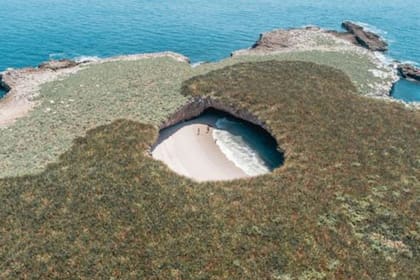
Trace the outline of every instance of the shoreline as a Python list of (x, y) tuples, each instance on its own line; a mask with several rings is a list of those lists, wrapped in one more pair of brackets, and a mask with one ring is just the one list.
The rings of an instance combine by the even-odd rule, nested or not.
[[(239, 56), (250, 56), (255, 55), (259, 56), (274, 55), (281, 53), (288, 53), (308, 51), (329, 52), (352, 52), (367, 57), (379, 70), (372, 69), (374, 76), (382, 79), (380, 83), (374, 83), (375, 91), (362, 93), (365, 96), (386, 101), (402, 104), (409, 109), (420, 109), (420, 102), (407, 102), (391, 97), (392, 90), (396, 82), (401, 79), (395, 65), (387, 65), (380, 57), (382, 53), (375, 52), (354, 44), (347, 39), (334, 35), (331, 31), (317, 27), (304, 27), (306, 28), (284, 30), (278, 29), (261, 34), (260, 40), (268, 36), (270, 43), (276, 45), (286, 36), (288, 46), (267, 47), (260, 45), (261, 49), (255, 47), (234, 51), (231, 55), (232, 59)], [(0, 73), (1, 86), (7, 90), (6, 95), (0, 99), (0, 128), (11, 124), (17, 119), (24, 116), (36, 106), (34, 99), (39, 93), (40, 86), (45, 83), (61, 79), (91, 65), (100, 64), (109, 62), (128, 61), (161, 57), (169, 57), (179, 62), (187, 63), (193, 68), (198, 66), (191, 64), (189, 58), (174, 52), (153, 53), (126, 55), (76, 62), (71, 60), (53, 61), (46, 62), (35, 68), (26, 68), (6, 70)], [(319, 37), (327, 42), (324, 46), (318, 42)], [(227, 58), (210, 64), (216, 64), (231, 58)], [(327, 43), (332, 41), (332, 46)], [(269, 38), (274, 35), (273, 39)]]
[(213, 128), (216, 125), (217, 117), (213, 116), (202, 116), (192, 120), (183, 122), (164, 129), (160, 131), (159, 138), (150, 151), (153, 158), (162, 162), (174, 172), (199, 182), (228, 180), (232, 180), (251, 177), (237, 166), (225, 155), (217, 144), (213, 136)]
[(7, 93), (0, 100), (0, 128), (12, 124), (15, 120), (24, 116), (36, 106), (34, 99), (38, 96), (40, 88), (42, 84), (62, 79), (83, 69), (91, 65), (120, 61), (134, 61), (144, 59), (164, 57), (169, 57), (177, 61), (182, 62), (189, 63), (189, 59), (183, 55), (172, 52), (161, 52), (157, 53), (152, 53), (128, 55), (118, 56), (96, 60), (88, 61), (84, 61), (77, 63), (71, 60), (53, 61), (42, 63), (36, 68), (30, 67), (18, 69), (7, 70), (0, 73), (0, 79), (1, 87), (5, 89)]

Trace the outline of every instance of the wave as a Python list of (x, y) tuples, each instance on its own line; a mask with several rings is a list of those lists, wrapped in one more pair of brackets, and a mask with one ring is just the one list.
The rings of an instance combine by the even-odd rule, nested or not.
[(399, 63), (404, 64), (410, 64), (417, 67), (420, 67), (420, 63), (419, 63), (415, 61), (408, 60), (404, 60)]
[(75, 57), (74, 60), (78, 63), (82, 63), (95, 61), (99, 61), (100, 59), (100, 57), (96, 56), (77, 56), (79, 57)]
[(77, 56), (73, 56), (63, 52), (56, 52), (58, 53), (53, 53), (49, 54), (49, 60), (50, 60), (71, 59), (79, 63), (83, 63), (87, 62), (96, 61), (100, 60), (100, 57), (96, 56), (83, 56), (85, 55)]
[(383, 65), (394, 65), (396, 62), (396, 60), (392, 57), (383, 53), (379, 52), (374, 52), (374, 54)]
[[(253, 176), (261, 175), (270, 172), (270, 169), (259, 155), (258, 152), (251, 145), (241, 134), (245, 134), (247, 133), (246, 129), (238, 122), (232, 121), (225, 118), (217, 119), (216, 126), (218, 128), (213, 130), (213, 137), (216, 141), (216, 143), (225, 156), (248, 175)], [(232, 129), (237, 130), (231, 133)]]
[(191, 66), (193, 68), (197, 67), (203, 64), (208, 63), (207, 61), (197, 61), (199, 62), (192, 63)]
[(379, 35), (385, 39), (387, 38), (388, 32), (377, 27), (368, 23), (355, 21), (354, 23), (358, 24), (359, 25), (365, 29), (367, 31), (369, 31)]
[(53, 53), (49, 54), (49, 60), (56, 60), (63, 59), (67, 57), (66, 53), (62, 52), (56, 52), (58, 53)]

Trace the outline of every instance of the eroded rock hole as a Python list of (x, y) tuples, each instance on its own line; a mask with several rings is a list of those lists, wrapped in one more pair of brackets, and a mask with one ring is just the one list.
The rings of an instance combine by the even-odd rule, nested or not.
[(222, 111), (209, 108), (198, 116), (192, 119), (180, 122), (172, 126), (162, 129), (157, 142), (152, 149), (152, 156), (156, 159), (162, 161), (177, 173), (191, 178), (197, 181), (209, 181), (230, 180), (261, 175), (268, 173), (283, 164), (284, 158), (283, 153), (278, 150), (276, 141), (266, 130), (261, 127)]

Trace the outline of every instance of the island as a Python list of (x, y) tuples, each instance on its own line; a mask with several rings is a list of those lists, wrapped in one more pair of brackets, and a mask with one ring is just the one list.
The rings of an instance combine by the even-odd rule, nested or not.
[[(0, 102), (0, 199), (1, 278), (70, 278), (74, 275), (88, 279), (196, 279), (414, 279), (419, 277), (420, 211), (419, 203), (420, 169), (419, 104), (398, 101), (390, 97), (391, 88), (399, 76), (395, 65), (384, 65), (378, 53), (360, 45), (361, 35), (338, 34), (315, 26), (300, 29), (276, 30), (263, 34), (253, 47), (235, 52), (228, 59), (192, 67), (187, 57), (172, 52), (117, 57), (91, 61), (52, 61), (33, 68), (7, 70), (1, 74), (1, 80), (8, 93)], [(153, 150), (161, 139), (164, 130), (202, 117), (209, 110), (215, 110), (256, 126), (272, 137), (278, 151), (284, 158), (279, 166), (262, 175), (200, 181), (180, 174), (153, 156)]]

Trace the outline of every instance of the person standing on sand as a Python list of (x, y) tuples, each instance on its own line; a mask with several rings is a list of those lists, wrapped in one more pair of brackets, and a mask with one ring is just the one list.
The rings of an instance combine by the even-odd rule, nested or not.
[(197, 128), (197, 134), (199, 137), (200, 133), (200, 128)]
[(208, 134), (210, 131), (210, 127), (211, 126), (207, 125), (206, 133)]

